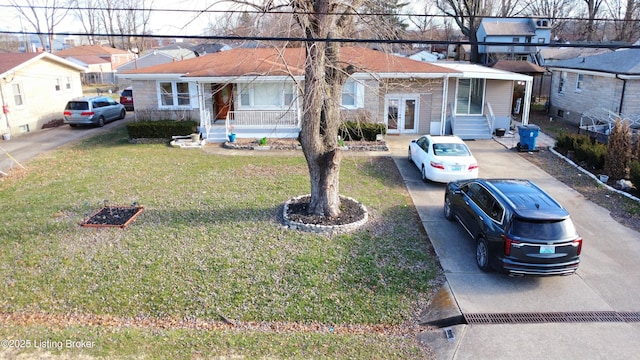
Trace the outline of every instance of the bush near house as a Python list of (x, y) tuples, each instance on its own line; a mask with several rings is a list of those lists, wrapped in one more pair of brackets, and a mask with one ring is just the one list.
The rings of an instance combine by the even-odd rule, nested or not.
[(556, 140), (556, 149), (566, 155), (570, 151), (574, 152), (576, 161), (586, 163), (587, 167), (594, 170), (599, 170), (604, 168), (607, 151), (607, 145), (596, 142), (587, 135), (584, 135), (572, 133), (561, 133)]
[(386, 135), (386, 127), (384, 123), (367, 123), (356, 121), (347, 121), (342, 123), (338, 132), (338, 135), (343, 139), (349, 141), (375, 141), (378, 134)]
[(636, 189), (640, 189), (640, 160), (634, 160), (629, 163), (630, 174), (630, 181), (635, 185)]
[(159, 121), (150, 121), (132, 122), (127, 124), (127, 131), (130, 139), (150, 138), (153, 139), (171, 139), (172, 136), (185, 136), (197, 132), (197, 122), (188, 120), (187, 121), (161, 120)]

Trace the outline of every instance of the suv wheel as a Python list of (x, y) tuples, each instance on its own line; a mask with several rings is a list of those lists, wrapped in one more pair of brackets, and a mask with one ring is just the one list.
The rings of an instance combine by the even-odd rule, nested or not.
[(445, 195), (444, 208), (444, 215), (447, 220), (454, 220), (454, 218), (451, 201), (450, 197), (447, 195), (446, 197)]
[(124, 119), (126, 115), (126, 111), (125, 110), (121, 110), (119, 119)]
[(476, 249), (476, 259), (477, 265), (482, 271), (489, 272), (489, 253), (488, 246), (486, 241), (482, 236), (477, 240)]
[(98, 125), (99, 127), (103, 127), (105, 124), (105, 120), (103, 116), (100, 116), (98, 120)]
[(413, 162), (411, 155), (411, 150), (409, 147), (408, 154), (408, 162), (411, 163)]

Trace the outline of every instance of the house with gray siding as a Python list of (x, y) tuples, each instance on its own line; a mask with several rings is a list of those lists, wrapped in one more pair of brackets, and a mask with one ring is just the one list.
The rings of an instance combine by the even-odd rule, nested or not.
[(596, 109), (601, 109), (618, 114), (623, 118), (640, 116), (640, 103), (639, 99), (640, 89), (640, 49), (625, 49), (589, 56), (583, 56), (554, 62), (547, 67), (552, 73), (550, 96), (550, 114), (579, 125), (583, 113)]

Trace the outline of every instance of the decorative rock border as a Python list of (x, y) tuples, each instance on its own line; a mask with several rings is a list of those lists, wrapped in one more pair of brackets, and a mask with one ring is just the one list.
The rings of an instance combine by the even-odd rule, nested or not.
[[(268, 142), (269, 146), (262, 146), (256, 145), (258, 141), (250, 142), (241, 142), (239, 141), (233, 142), (225, 141), (222, 146), (227, 149), (244, 150), (302, 150), (301, 146), (292, 142), (291, 144), (279, 144), (276, 142)], [(347, 142), (347, 146), (342, 148), (343, 151), (390, 151), (385, 141), (373, 142), (365, 142), (355, 141), (353, 142)]]
[(342, 234), (351, 232), (356, 230), (363, 226), (368, 220), (368, 211), (364, 205), (353, 198), (340, 195), (340, 199), (346, 199), (357, 203), (363, 211), (364, 215), (362, 219), (352, 223), (341, 225), (327, 225), (307, 224), (295, 221), (289, 219), (288, 212), (289, 204), (297, 203), (300, 199), (311, 196), (309, 194), (305, 194), (291, 199), (286, 202), (283, 207), (283, 219), (285, 226), (290, 229), (316, 233), (335, 234)]

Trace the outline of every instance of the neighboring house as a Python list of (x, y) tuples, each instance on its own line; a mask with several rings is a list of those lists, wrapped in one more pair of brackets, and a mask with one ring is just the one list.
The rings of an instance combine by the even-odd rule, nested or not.
[(79, 55), (77, 56), (70, 56), (65, 59), (81, 66), (85, 69), (82, 80), (83, 84), (98, 84), (113, 83), (113, 69), (110, 61), (95, 55)]
[(584, 57), (580, 57), (553, 62), (548, 68), (552, 73), (552, 78), (550, 94), (550, 114), (579, 125), (582, 113), (598, 108), (619, 114), (623, 117), (628, 116), (637, 117), (640, 113), (640, 103), (639, 99), (640, 89), (640, 49), (633, 48)]
[[(551, 20), (542, 18), (483, 18), (477, 31), (477, 39), (480, 44), (478, 50), (481, 63), (486, 64), (500, 60), (522, 60), (540, 64), (539, 60), (537, 56), (540, 48), (550, 43), (551, 31)], [(481, 43), (497, 43), (495, 45)]]
[(68, 100), (82, 95), (81, 74), (85, 68), (74, 63), (46, 52), (40, 53), (0, 53), (0, 98), (3, 108), (2, 118), (0, 122), (0, 133), (7, 133), (17, 135), (40, 129), (51, 121), (62, 119), (62, 113)]
[(115, 71), (117, 71), (118, 67), (134, 59), (136, 55), (128, 51), (113, 48), (99, 45), (83, 45), (55, 52), (53, 54), (65, 58), (75, 58), (89, 56), (96, 56), (110, 63), (110, 69), (106, 69), (99, 75), (94, 73), (90, 75), (87, 75), (86, 82), (94, 78), (101, 79), (107, 83), (115, 83)]
[[(297, 137), (300, 129), (305, 61), (305, 50), (301, 48), (239, 48), (187, 60), (118, 73), (118, 78), (128, 80), (136, 90), (136, 117), (186, 119), (194, 119), (200, 122), (201, 129), (209, 141), (224, 141), (226, 132), (233, 126), (238, 137)], [(490, 138), (495, 128), (508, 126), (510, 121), (513, 88), (516, 81), (525, 81), (530, 95), (531, 77), (492, 69), (476, 65), (436, 64), (416, 61), (365, 48), (345, 47), (341, 49), (341, 60), (354, 71), (343, 87), (342, 99), (343, 119), (385, 123), (389, 134), (456, 134), (466, 138)]]

